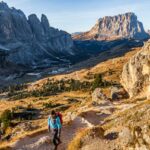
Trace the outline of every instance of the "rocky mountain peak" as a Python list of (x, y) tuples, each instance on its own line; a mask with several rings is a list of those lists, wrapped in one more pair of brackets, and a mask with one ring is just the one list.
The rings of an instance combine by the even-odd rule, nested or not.
[(31, 27), (32, 31), (34, 34), (34, 36), (38, 39), (36, 40), (40, 40), (40, 41), (45, 39), (44, 37), (47, 32), (49, 32), (49, 23), (47, 17), (44, 15), (42, 15), (41, 20), (38, 18), (36, 14), (31, 14), (30, 16), (29, 14), (28, 21)]
[(0, 4), (0, 10), (8, 10), (9, 8), (7, 4), (8, 3), (6, 3), (3, 1), (1, 1)]
[(41, 23), (43, 27), (45, 32), (47, 32), (48, 31), (50, 26), (49, 23), (48, 19), (47, 19), (46, 15), (42, 14), (41, 19)]
[[(128, 12), (124, 14), (126, 17), (131, 18), (129, 17), (133, 18), (137, 20), (137, 17), (135, 13), (131, 12)], [(122, 17), (122, 15), (119, 16)]]
[(36, 14), (32, 14), (28, 16), (28, 20), (30, 21), (34, 21), (32, 22), (36, 23), (40, 24), (40, 21)]
[(73, 41), (72, 40), (71, 36), (67, 32), (63, 32), (49, 26), (49, 23), (47, 18), (44, 14), (41, 16), (41, 20), (38, 18), (36, 14), (32, 14), (28, 16), (28, 20), (24, 13), (20, 10), (15, 8), (9, 8), (9, 7), (6, 3), (2, 2), (0, 4), (0, 45), (1, 45), (9, 49), (9, 55), (6, 56), (8, 61), (13, 63), (17, 65), (19, 64), (20, 65), (29, 67), (46, 66), (51, 66), (52, 63), (56, 63), (56, 61), (61, 61), (58, 57), (58, 53), (60, 58), (62, 53), (63, 53), (63, 58), (65, 58), (65, 55), (72, 54)]
[(102, 40), (122, 38), (129, 38), (142, 40), (143, 39), (147, 39), (149, 36), (145, 31), (142, 23), (138, 21), (137, 17), (134, 13), (130, 12), (128, 13), (122, 14), (115, 16), (106, 16), (102, 18), (98, 19), (98, 20), (93, 28), (89, 31), (75, 36), (75, 39), (81, 39), (85, 40), (87, 39)]

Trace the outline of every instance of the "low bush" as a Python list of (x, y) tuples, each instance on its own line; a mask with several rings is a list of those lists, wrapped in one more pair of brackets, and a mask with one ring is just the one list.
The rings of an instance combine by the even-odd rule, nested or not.
[(113, 83), (111, 82), (109, 82), (103, 79), (103, 75), (101, 74), (96, 74), (94, 78), (94, 80), (92, 84), (92, 88), (93, 90), (99, 87), (102, 88), (103, 88), (113, 85)]
[(10, 126), (12, 118), (13, 118), (13, 113), (9, 110), (5, 110), (1, 115), (0, 119), (2, 130), (4, 130), (4, 131)]
[(96, 74), (93, 82), (85, 81), (80, 82), (82, 81), (72, 79), (56, 81), (48, 79), (46, 83), (39, 89), (38, 89), (31, 91), (18, 91), (12, 90), (12, 91), (8, 93), (8, 95), (10, 98), (15, 100), (22, 99), (29, 97), (42, 97), (56, 95), (56, 94), (68, 91), (91, 91), (93, 88), (93, 90), (98, 87), (102, 87), (103, 88), (113, 85), (115, 83), (109, 82), (103, 79), (103, 75), (101, 74)]

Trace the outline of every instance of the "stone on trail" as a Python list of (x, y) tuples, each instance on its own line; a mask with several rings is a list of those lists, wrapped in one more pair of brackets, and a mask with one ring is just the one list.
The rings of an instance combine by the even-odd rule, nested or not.
[(110, 102), (109, 101), (108, 97), (104, 94), (100, 88), (96, 88), (92, 94), (92, 98), (93, 104), (105, 104), (106, 102)]

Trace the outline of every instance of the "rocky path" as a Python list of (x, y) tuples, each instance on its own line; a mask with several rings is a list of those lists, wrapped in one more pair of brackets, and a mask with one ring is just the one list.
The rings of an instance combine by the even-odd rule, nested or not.
[[(13, 147), (13, 150), (44, 150), (49, 150), (53, 149), (53, 148), (52, 144), (48, 142), (50, 139), (50, 134), (46, 132), (45, 133), (38, 135), (34, 137), (26, 137), (17, 142)], [(62, 139), (63, 143), (59, 146), (58, 150), (66, 150), (67, 146), (67, 145), (72, 139), (75, 135), (75, 134), (79, 129), (83, 128), (90, 127), (89, 125), (90, 123), (84, 119), (80, 117), (76, 117), (72, 122), (71, 124), (67, 125), (64, 126), (62, 130)]]
[[(104, 119), (108, 117), (112, 112), (111, 113), (111, 109), (116, 107), (116, 106), (110, 105), (112, 106), (105, 105), (107, 106), (101, 106), (89, 108), (89, 109), (82, 113), (81, 114), (81, 115), (76, 117), (70, 124), (66, 125), (64, 125), (62, 131), (62, 135), (61, 140), (64, 142), (59, 146), (58, 150), (66, 150), (67, 148), (68, 143), (73, 139), (77, 131), (83, 128), (91, 127), (102, 124)], [(50, 143), (51, 134), (46, 131), (45, 132), (35, 136), (31, 137), (26, 137), (20, 140), (14, 144), (12, 149), (15, 150), (53, 150), (53, 145), (54, 144)], [(132, 107), (134, 106), (123, 105), (119, 105), (118, 103), (117, 107), (121, 108), (124, 109), (129, 109), (127, 108)], [(105, 146), (105, 142), (103, 140), (102, 144), (103, 143), (103, 141)]]

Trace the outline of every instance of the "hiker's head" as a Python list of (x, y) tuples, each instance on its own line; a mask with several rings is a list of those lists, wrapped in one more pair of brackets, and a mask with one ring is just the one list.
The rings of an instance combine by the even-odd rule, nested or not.
[(56, 117), (56, 113), (53, 109), (51, 112), (52, 119), (53, 118), (55, 118)]

